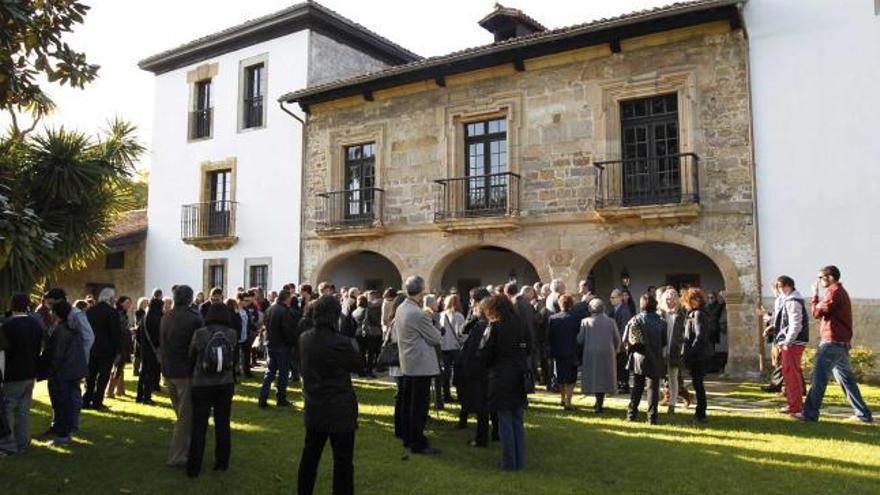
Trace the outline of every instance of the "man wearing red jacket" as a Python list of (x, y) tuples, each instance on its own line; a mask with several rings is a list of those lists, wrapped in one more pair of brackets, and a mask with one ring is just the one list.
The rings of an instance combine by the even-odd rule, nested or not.
[[(840, 272), (838, 268), (832, 265), (821, 269), (818, 276), (818, 282), (812, 286), (812, 313), (814, 318), (820, 320), (821, 341), (816, 355), (811, 385), (802, 413), (795, 418), (805, 421), (818, 421), (820, 409), (827, 385), (829, 374), (833, 373), (835, 379), (841, 386), (855, 414), (852, 419), (867, 423), (873, 423), (872, 415), (861, 395), (856, 379), (851, 369), (849, 354), (852, 337), (852, 310), (849, 296), (839, 280)], [(818, 298), (818, 283), (827, 290), (821, 303)]]

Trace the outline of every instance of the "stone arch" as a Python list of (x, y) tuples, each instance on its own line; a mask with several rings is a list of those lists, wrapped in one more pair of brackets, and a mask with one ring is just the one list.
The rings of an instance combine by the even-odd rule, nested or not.
[(435, 288), (440, 288), (444, 274), (450, 266), (452, 262), (467, 254), (482, 248), (499, 248), (510, 252), (522, 258), (529, 263), (536, 273), (540, 280), (549, 280), (550, 273), (547, 267), (546, 263), (535, 263), (539, 257), (528, 251), (519, 248), (523, 246), (517, 246), (511, 243), (494, 241), (483, 243), (470, 243), (456, 247), (449, 251), (439, 253), (426, 264), (430, 269), (429, 275), (427, 281), (428, 287)]
[(578, 272), (578, 280), (584, 280), (592, 267), (609, 254), (628, 246), (651, 242), (667, 243), (692, 249), (708, 257), (716, 266), (721, 273), (725, 286), (725, 296), (728, 303), (738, 303), (742, 301), (743, 295), (743, 290), (736, 265), (727, 255), (713, 248), (703, 239), (685, 234), (651, 230), (635, 233), (618, 235), (613, 241), (590, 254), (581, 262)]
[(397, 283), (392, 284), (398, 287), (401, 285), (403, 274), (406, 273), (406, 266), (402, 259), (394, 253), (386, 252), (380, 250), (362, 246), (358, 247), (343, 246), (329, 251), (323, 258), (319, 264), (315, 266), (311, 273), (311, 280), (316, 284), (329, 279), (332, 272), (342, 262), (348, 259), (361, 255), (366, 254), (379, 256), (388, 262), (396, 271), (396, 279)]

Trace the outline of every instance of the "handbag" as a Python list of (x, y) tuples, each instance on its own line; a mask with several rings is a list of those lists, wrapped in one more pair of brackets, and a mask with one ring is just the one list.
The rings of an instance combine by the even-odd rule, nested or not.
[(375, 367), (376, 371), (382, 372), (386, 371), (391, 367), (396, 367), (400, 366), (399, 351), (398, 343), (391, 341), (391, 333), (393, 330), (389, 329), (387, 337), (383, 343), (378, 356)]

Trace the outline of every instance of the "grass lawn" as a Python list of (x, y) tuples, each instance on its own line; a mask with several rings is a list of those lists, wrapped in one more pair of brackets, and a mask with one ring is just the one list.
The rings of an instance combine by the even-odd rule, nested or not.
[[(693, 427), (688, 413), (661, 417), (661, 426), (623, 422), (623, 399), (609, 399), (602, 417), (589, 412), (592, 399), (577, 398), (578, 413), (562, 413), (553, 395), (535, 394), (525, 420), (529, 467), (524, 473), (499, 472), (500, 447), (496, 442), (488, 449), (471, 449), (465, 445), (475, 425), (467, 432), (454, 429), (457, 407), (453, 404), (439, 414), (432, 412), (429, 436), (444, 455), (428, 458), (417, 456), (401, 461), (402, 448), (392, 435), (393, 387), (378, 381), (357, 381), (357, 393), (361, 406), (355, 458), (357, 492), (364, 494), (581, 494), (585, 493), (768, 494), (880, 494), (880, 428), (829, 418), (818, 424), (800, 424), (774, 412), (782, 400), (760, 392), (754, 384), (723, 384), (710, 389), (710, 403), (727, 398), (762, 400), (763, 409), (737, 412), (710, 411), (710, 423)], [(294, 493), (298, 462), (304, 436), (299, 389), (294, 389), (290, 398), (297, 401), (297, 410), (258, 409), (256, 405), (257, 380), (239, 385), (233, 406), (233, 448), (230, 472), (219, 474), (211, 471), (213, 439), (209, 438), (202, 478), (188, 480), (182, 470), (164, 466), (173, 418), (166, 395), (158, 395), (156, 406), (141, 406), (129, 398), (107, 401), (112, 413), (83, 412), (82, 433), (69, 447), (57, 448), (35, 442), (27, 454), (0, 459), (0, 494), (72, 493), (76, 494), (205, 493)], [(34, 434), (44, 431), (51, 415), (44, 383), (38, 385), (32, 418)], [(331, 456), (328, 445), (322, 463), (316, 493), (330, 493)], [(880, 386), (861, 387), (875, 413), (880, 407)], [(826, 403), (832, 406), (845, 406), (839, 389), (830, 386)]]

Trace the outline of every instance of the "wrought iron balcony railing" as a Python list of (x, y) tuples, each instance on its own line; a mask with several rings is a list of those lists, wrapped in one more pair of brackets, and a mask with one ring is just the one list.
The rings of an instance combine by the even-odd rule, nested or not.
[(244, 103), (243, 128), (251, 128), (263, 126), (263, 96), (254, 96), (256, 97), (245, 98)]
[(190, 139), (197, 139), (206, 138), (211, 136), (212, 116), (212, 108), (192, 110), (189, 114), (189, 131)]
[(237, 202), (231, 201), (211, 201), (199, 203), (183, 205), (181, 213), (181, 238), (186, 242), (216, 239), (228, 239), (236, 236), (236, 218)]
[(510, 172), (442, 179), (434, 181), (438, 185), (435, 196), (435, 221), (441, 221), (481, 217), (518, 216), (520, 212), (520, 175)]
[(699, 157), (693, 153), (683, 153), (659, 157), (616, 160), (593, 162), (596, 171), (595, 206), (597, 209), (671, 204), (699, 204)]
[(336, 229), (349, 227), (380, 226), (383, 221), (384, 197), (384, 190), (379, 188), (360, 188), (327, 192), (318, 194), (319, 204), (316, 220), (318, 230)]

